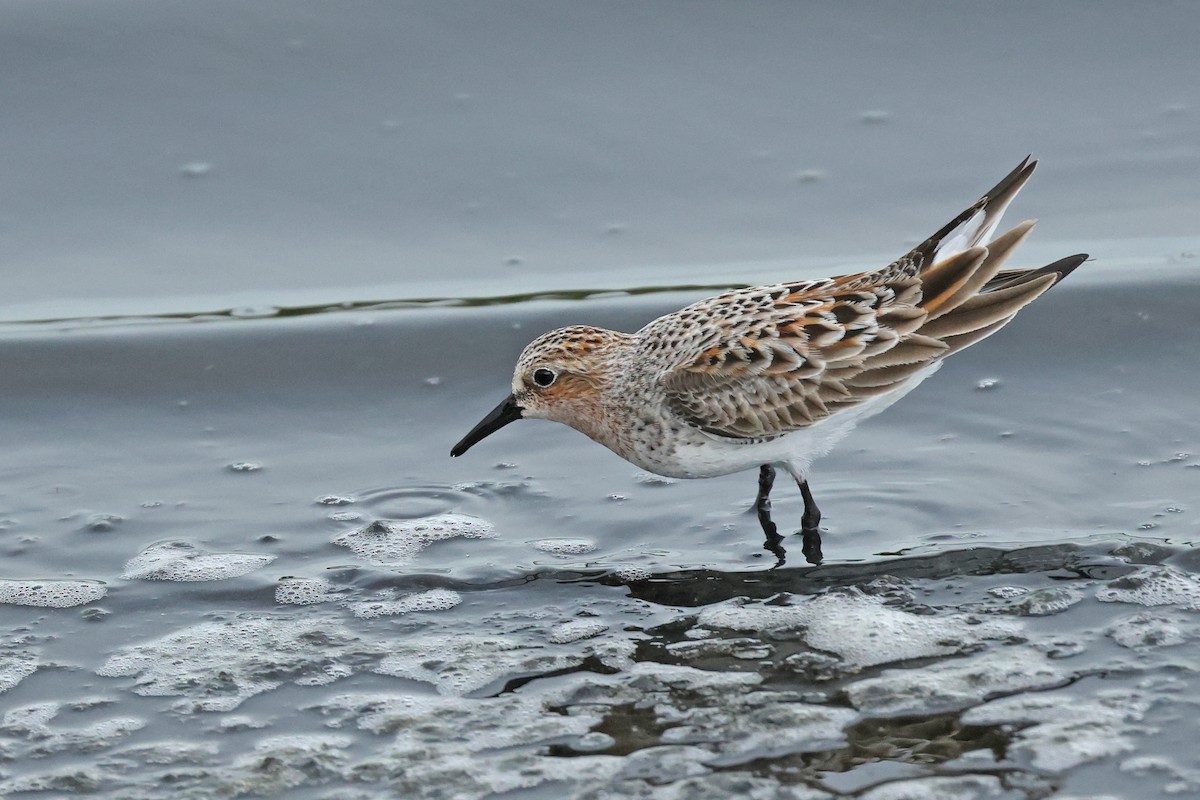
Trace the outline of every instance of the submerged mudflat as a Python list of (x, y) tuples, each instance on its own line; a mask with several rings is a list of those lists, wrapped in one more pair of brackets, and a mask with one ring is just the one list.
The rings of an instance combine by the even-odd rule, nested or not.
[[(1184, 268), (1124, 280), (1116, 269), (1059, 286), (1000, 334), (957, 356), (906, 400), (856, 431), (813, 475), (825, 515), (825, 564), (812, 568), (798, 556), (774, 570), (752, 513), (753, 473), (693, 483), (648, 477), (561, 425), (519, 422), (452, 462), (446, 450), (505, 391), (514, 354), (538, 331), (568, 321), (632, 328), (694, 296), (680, 293), (411, 308), (366, 307), (290, 316), (103, 325), (63, 322), (10, 326), (0, 356), (6, 383), (0, 426), (0, 536), (6, 580), (0, 582), (0, 793), (7, 795), (376, 797), (725, 797), (996, 798), (1178, 796), (1200, 792), (1200, 767), (1190, 746), (1200, 644), (1200, 568), (1194, 554), (1200, 439), (1194, 420), (1200, 329), (1178, 325), (1200, 306), (1200, 290)], [(779, 490), (775, 511), (782, 528), (798, 526), (801, 500)]]

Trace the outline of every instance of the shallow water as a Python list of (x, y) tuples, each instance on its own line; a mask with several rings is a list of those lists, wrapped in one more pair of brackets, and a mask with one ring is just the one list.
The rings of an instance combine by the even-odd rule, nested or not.
[[(797, 554), (776, 570), (752, 514), (753, 474), (696, 482), (652, 479), (564, 427), (523, 421), (452, 461), (447, 448), (503, 392), (512, 356), (533, 333), (570, 319), (629, 328), (686, 300), (685, 293), (444, 308), (368, 309), (302, 316), (151, 325), (24, 324), (6, 336), (0, 371), (8, 377), (2, 428), (4, 595), (0, 791), (51, 795), (369, 797), (382, 790), (413, 797), (843, 796), (908, 797), (1174, 796), (1200, 791), (1200, 768), (1191, 747), (1200, 580), (1193, 552), (1200, 440), (1187, 410), (1200, 389), (1194, 370), (1172, 370), (1200, 348), (1200, 331), (1178, 325), (1200, 301), (1189, 273), (1150, 282), (1078, 279), (1045, 296), (1004, 333), (949, 361), (941, 372), (819, 464), (812, 483), (825, 513), (825, 564), (812, 568)], [(803, 503), (780, 487), (775, 515), (783, 527), (796, 526)]]
[[(17, 797), (206, 798), (816, 798), (1000, 800), (1200, 797), (1196, 734), (1200, 653), (1200, 430), (1197, 426), (1200, 285), (1195, 4), (969, 4), (736, 4), (363, 3), (38, 0), (0, 4), (0, 242), (6, 269), (0, 323), (0, 795)], [(844, 442), (814, 470), (826, 562), (806, 564), (795, 536), (777, 569), (752, 512), (755, 474), (677, 482), (648, 476), (561, 425), (521, 421), (452, 460), (448, 448), (506, 393), (514, 357), (535, 334), (564, 323), (629, 329), (723, 287), (848, 272), (885, 263), (974, 198), (1030, 150), (1044, 161), (1011, 216), (1043, 219), (1014, 261), (1027, 266), (1086, 249), (1096, 259)], [(773, 511), (783, 532), (799, 527), (801, 497), (780, 480)]]

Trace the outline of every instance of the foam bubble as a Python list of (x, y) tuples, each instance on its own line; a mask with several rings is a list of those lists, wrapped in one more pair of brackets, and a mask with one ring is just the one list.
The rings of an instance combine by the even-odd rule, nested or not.
[(846, 691), (852, 706), (870, 714), (892, 716), (911, 714), (927, 715), (942, 710), (953, 710), (973, 705), (990, 696), (1058, 685), (1067, 679), (1067, 675), (1043, 654), (1030, 647), (1009, 647), (965, 659), (935, 663), (918, 670), (890, 669), (879, 676), (858, 681), (849, 685)]
[(1114, 690), (1083, 697), (1071, 691), (1062, 691), (1015, 695), (992, 701), (964, 713), (963, 722), (970, 725), (1025, 725), (1007, 749), (1008, 756), (1043, 771), (1060, 773), (1090, 762), (1109, 758), (1135, 749), (1129, 737), (1129, 723), (1141, 721), (1152, 703), (1138, 693), (1125, 690)]
[(16, 686), (24, 678), (36, 672), (39, 666), (37, 659), (30, 653), (23, 651), (0, 651), (0, 694)]
[(69, 608), (94, 602), (105, 596), (107, 590), (103, 584), (97, 581), (45, 580), (0, 580), (0, 604), (4, 604), (54, 608)]
[(587, 554), (597, 550), (597, 545), (590, 540), (574, 538), (547, 538), (530, 542), (532, 547), (540, 551), (563, 557)]
[(333, 543), (347, 548), (371, 564), (386, 567), (406, 566), (423, 550), (436, 542), (460, 537), (471, 539), (495, 537), (494, 527), (490, 522), (476, 517), (454, 513), (447, 513), (411, 520), (378, 520), (364, 527), (341, 534), (333, 539)]
[(608, 625), (595, 621), (577, 620), (557, 625), (550, 631), (549, 639), (552, 643), (563, 644), (595, 637), (610, 629)]
[(1107, 633), (1117, 644), (1129, 648), (1145, 648), (1175, 646), (1182, 643), (1185, 639), (1184, 628), (1175, 621), (1154, 613), (1141, 613), (1118, 620), (1108, 627)]
[(338, 664), (336, 656), (351, 648), (358, 654), (381, 654), (387, 650), (386, 642), (374, 645), (330, 619), (314, 619), (311, 615), (298, 619), (247, 616), (229, 620), (199, 623), (151, 641), (119, 648), (96, 672), (105, 677), (137, 676), (132, 691), (143, 696), (181, 696), (187, 699), (173, 707), (184, 714), (202, 711), (231, 711), (249, 697), (277, 688), (284, 679), (300, 680), (330, 675), (329, 669)]
[(651, 577), (651, 573), (649, 569), (641, 566), (631, 565), (623, 565), (614, 570), (614, 576), (620, 580), (628, 582), (633, 582), (647, 580)]
[(1159, 565), (1144, 567), (1108, 583), (1106, 587), (1097, 591), (1096, 598), (1103, 602), (1122, 602), (1150, 606), (1173, 605), (1192, 610), (1200, 610), (1200, 581), (1195, 574), (1184, 572), (1172, 566)]
[(1006, 620), (987, 620), (980, 622), (968, 615), (955, 613), (939, 616), (914, 614), (885, 604), (885, 598), (851, 589), (831, 592), (812, 598), (791, 598), (789, 605), (727, 604), (707, 609), (698, 616), (698, 624), (703, 627), (776, 634), (802, 630), (805, 641), (813, 648), (838, 655), (845, 669), (853, 671), (880, 664), (961, 652), (984, 640), (1004, 638), (1020, 631), (1017, 623)]
[(961, 776), (935, 776), (889, 782), (868, 790), (857, 796), (860, 800), (1007, 800), (1015, 796), (996, 776), (965, 775)]
[(328, 579), (320, 578), (303, 578), (285, 577), (280, 580), (276, 587), (275, 594), (276, 603), (288, 605), (310, 605), (325, 602), (331, 599), (332, 584)]
[(152, 544), (126, 564), (122, 577), (126, 579), (177, 581), (209, 581), (222, 580), (247, 574), (272, 562), (275, 557), (271, 555), (209, 552), (182, 540), (173, 540)]
[(462, 600), (460, 593), (450, 590), (435, 589), (411, 594), (395, 599), (385, 599), (355, 602), (347, 604), (357, 618), (368, 619), (417, 612), (428, 612), (448, 610), (460, 604)]
[(515, 638), (462, 633), (454, 635), (434, 635), (410, 638), (396, 643), (394, 652), (383, 660), (374, 670), (378, 673), (430, 683), (442, 694), (461, 695), (483, 687), (494, 681), (511, 674), (539, 674), (573, 667), (582, 662), (582, 655), (524, 647)]

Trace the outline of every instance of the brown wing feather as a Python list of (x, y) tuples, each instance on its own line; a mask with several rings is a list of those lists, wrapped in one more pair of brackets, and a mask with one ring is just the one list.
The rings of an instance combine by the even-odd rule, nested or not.
[[(926, 318), (919, 306), (919, 281), (913, 276), (882, 282), (864, 280), (866, 273), (813, 284), (774, 286), (729, 293), (680, 312), (700, 311), (707, 322), (707, 335), (664, 374), (661, 380), (673, 411), (698, 427), (721, 436), (750, 439), (769, 439), (812, 424), (838, 409), (866, 398), (867, 392), (851, 389), (841, 380), (862, 374), (864, 364), (875, 362), (903, 343), (898, 362), (925, 361), (945, 349), (937, 342), (912, 335)], [(665, 334), (652, 327), (643, 332), (649, 338)]]
[[(752, 440), (770, 439), (809, 426), (840, 410), (899, 387), (934, 362), (1001, 329), (1021, 309), (1085, 260), (1087, 255), (1072, 256), (1036, 270), (999, 271), (1006, 257), (1023, 241), (1035, 223), (1023, 222), (983, 246), (981, 233), (962, 250), (957, 247), (973, 236), (963, 235), (933, 264), (942, 240), (982, 213), (978, 231), (988, 231), (1037, 164), (1027, 159), (993, 189), (920, 246), (883, 269), (824, 280), (740, 290), (707, 300), (651, 323), (640, 334), (648, 347), (673, 354), (660, 377), (671, 410), (693, 425), (720, 436)], [(680, 329), (702, 332), (699, 337), (681, 335)]]

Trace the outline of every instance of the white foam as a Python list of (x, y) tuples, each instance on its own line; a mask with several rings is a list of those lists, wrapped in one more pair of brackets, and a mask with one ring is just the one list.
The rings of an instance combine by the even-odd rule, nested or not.
[(144, 643), (123, 647), (110, 656), (96, 673), (104, 677), (137, 676), (132, 691), (145, 696), (181, 696), (188, 699), (173, 706), (184, 713), (232, 710), (249, 697), (276, 688), (286, 676), (296, 681), (312, 678), (322, 681), (345, 648), (354, 647), (356, 653), (386, 652), (387, 643), (372, 644), (332, 620), (308, 615), (298, 619), (247, 616), (229, 620), (200, 623)]
[(412, 520), (378, 520), (364, 527), (340, 534), (332, 540), (334, 544), (346, 547), (368, 563), (385, 567), (398, 567), (407, 565), (423, 550), (435, 542), (458, 538), (476, 539), (495, 537), (494, 526), (486, 520), (458, 513), (448, 513)]
[(644, 567), (635, 565), (623, 565), (614, 570), (614, 576), (620, 580), (628, 582), (635, 582), (649, 579), (652, 576), (650, 570)]
[(1068, 674), (1033, 647), (1006, 647), (969, 658), (931, 664), (919, 670), (891, 669), (879, 676), (858, 681), (849, 685), (846, 691), (852, 705), (865, 712), (877, 715), (927, 714), (964, 708), (976, 704), (990, 695), (1054, 686), (1066, 680)]
[(856, 796), (860, 800), (1012, 800), (1016, 795), (1004, 787), (999, 778), (992, 776), (967, 775), (963, 776), (929, 777), (890, 782), (870, 789)]
[(1173, 605), (1192, 610), (1200, 610), (1200, 578), (1191, 573), (1184, 572), (1171, 566), (1158, 565), (1143, 567), (1129, 574), (1108, 583), (1106, 587), (1097, 591), (1096, 598), (1103, 602), (1122, 602), (1150, 606)]
[(394, 599), (385, 599), (353, 602), (347, 604), (356, 617), (370, 619), (382, 616), (390, 616), (418, 612), (430, 612), (447, 610), (460, 604), (462, 600), (460, 593), (450, 590), (434, 589), (426, 591), (410, 594)]
[(1137, 614), (1120, 619), (1111, 624), (1106, 632), (1117, 644), (1128, 648), (1147, 649), (1157, 647), (1167, 647), (1181, 644), (1185, 639), (1184, 627), (1177, 621), (1153, 612)]
[(0, 694), (16, 686), (26, 677), (37, 671), (39, 664), (36, 658), (30, 653), (22, 651), (0, 651)]
[(311, 605), (321, 603), (332, 599), (332, 583), (326, 578), (305, 578), (287, 577), (281, 579), (276, 586), (275, 593), (275, 599), (276, 603), (288, 605)]
[(981, 622), (966, 614), (919, 615), (886, 605), (884, 598), (849, 589), (811, 597), (791, 597), (786, 605), (744, 604), (728, 603), (706, 609), (697, 618), (702, 627), (775, 634), (799, 632), (810, 647), (838, 655), (846, 670), (853, 671), (880, 664), (961, 652), (985, 640), (1009, 637), (1021, 629), (1015, 621), (989, 619)]
[(534, 549), (554, 555), (564, 557), (581, 555), (597, 551), (597, 546), (594, 542), (584, 539), (562, 538), (547, 538), (533, 541), (529, 543)]
[(545, 673), (579, 665), (583, 655), (525, 647), (514, 637), (461, 634), (412, 636), (395, 644), (395, 652), (385, 658), (375, 669), (377, 673), (430, 683), (442, 694), (463, 695), (508, 675)]
[(94, 581), (52, 580), (10, 580), (0, 579), (0, 604), (55, 608), (69, 608), (94, 602), (105, 596), (107, 589), (101, 582)]
[(591, 638), (601, 635), (609, 629), (608, 625), (595, 621), (578, 620), (565, 623), (555, 626), (549, 633), (549, 642), (560, 644), (568, 643)]
[(129, 579), (175, 581), (213, 581), (227, 579), (247, 574), (272, 562), (275, 557), (271, 555), (224, 552), (209, 552), (183, 540), (171, 540), (153, 544), (126, 563), (122, 578)]
[(1064, 772), (1090, 762), (1110, 758), (1134, 750), (1128, 723), (1141, 721), (1151, 703), (1139, 693), (1123, 690), (1100, 692), (1086, 698), (1065, 690), (1004, 697), (963, 713), (963, 722), (970, 725), (1011, 725), (1037, 723), (1022, 729), (1007, 749), (1008, 757), (1048, 772)]

